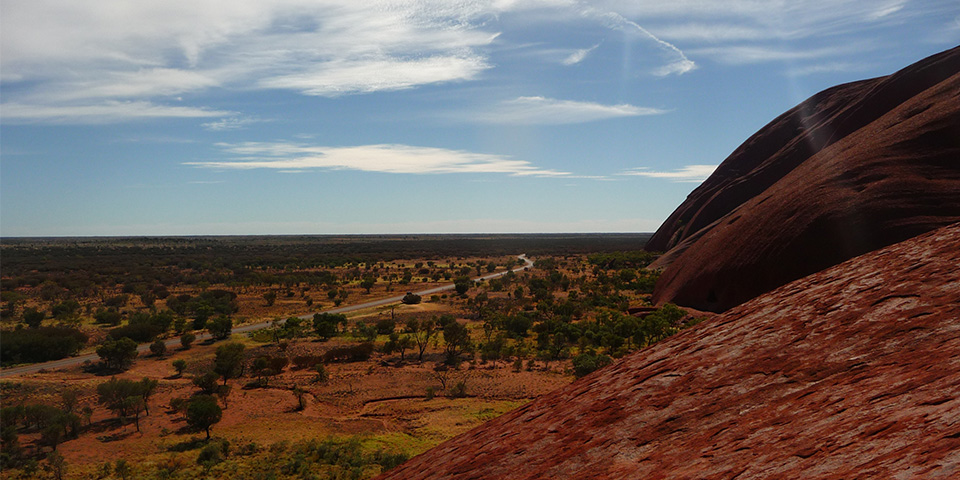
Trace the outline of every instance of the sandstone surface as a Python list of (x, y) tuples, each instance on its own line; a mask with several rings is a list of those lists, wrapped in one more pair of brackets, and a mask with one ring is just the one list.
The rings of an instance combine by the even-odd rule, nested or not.
[(445, 443), (384, 474), (385, 479), (549, 479), (726, 478), (960, 478), (960, 230), (959, 223), (863, 255), (781, 287), (678, 334)]
[(656, 302), (671, 302), (703, 310), (721, 312), (772, 289), (855, 256), (897, 242), (960, 220), (960, 46), (919, 62), (889, 76), (838, 86), (821, 92), (774, 120), (741, 145), (665, 222), (647, 245), (648, 249), (668, 252), (652, 266), (665, 269), (653, 295)]

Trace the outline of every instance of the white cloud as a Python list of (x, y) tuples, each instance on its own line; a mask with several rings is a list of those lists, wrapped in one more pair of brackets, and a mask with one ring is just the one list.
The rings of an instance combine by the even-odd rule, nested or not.
[(422, 59), (404, 60), (387, 58), (372, 60), (340, 60), (323, 63), (311, 71), (296, 74), (265, 79), (259, 82), (261, 87), (298, 90), (305, 94), (330, 97), (348, 94), (401, 90), (423, 85), (461, 80), (470, 80), (489, 67), (480, 56), (439, 56)]
[(640, 107), (628, 104), (608, 105), (590, 102), (552, 99), (539, 96), (522, 97), (502, 102), (493, 108), (470, 115), (468, 120), (486, 123), (528, 125), (551, 125), (583, 123), (614, 118), (662, 114), (667, 112), (656, 108)]
[(168, 118), (195, 118), (220, 117), (234, 114), (231, 112), (188, 107), (159, 105), (144, 101), (132, 101), (126, 102), (111, 101), (100, 104), (84, 105), (57, 105), (29, 104), (10, 102), (0, 104), (3, 123), (109, 123), (131, 119)]
[(355, 170), (371, 172), (406, 174), (496, 173), (517, 176), (569, 176), (568, 172), (540, 169), (527, 162), (504, 156), (438, 148), (388, 144), (341, 147), (315, 146), (305, 144), (245, 142), (237, 144), (218, 144), (222, 149), (234, 158), (228, 160), (189, 162), (184, 164), (199, 167), (235, 170), (270, 169), (281, 171), (304, 171), (316, 169), (337, 170)]
[[(14, 104), (44, 105), (48, 108), (112, 107), (112, 102), (123, 100), (155, 101), (214, 88), (240, 89), (283, 88), (311, 95), (330, 96), (412, 88), (422, 85), (473, 79), (489, 66), (481, 49), (491, 43), (498, 33), (483, 26), (493, 8), (485, 2), (450, 3), (440, 0), (401, 0), (378, 2), (283, 0), (267, 2), (233, 2), (228, 5), (216, 0), (170, 0), (162, 2), (129, 2), (122, 0), (65, 3), (52, 0), (0, 3), (0, 63), (5, 101)], [(113, 108), (115, 121), (122, 121), (122, 110)]]
[[(122, 121), (125, 110), (137, 117), (139, 111), (117, 109), (115, 101), (170, 103), (176, 96), (216, 90), (286, 89), (309, 95), (334, 96), (398, 90), (487, 77), (482, 73), (498, 67), (491, 59), (493, 44), (528, 40), (512, 31), (539, 22), (549, 28), (599, 26), (625, 33), (622, 37), (645, 45), (632, 54), (643, 59), (645, 71), (658, 76), (680, 75), (696, 69), (699, 56), (734, 66), (780, 60), (808, 61), (883, 48), (867, 39), (854, 48), (830, 49), (834, 45), (849, 45), (847, 35), (859, 35), (871, 26), (896, 24), (921, 8), (904, 0), (879, 0), (866, 6), (860, 0), (835, 0), (825, 9), (822, 0), (705, 2), (701, 0), (599, 0), (590, 2), (571, 0), (516, 1), (512, 0), (388, 0), (369, 2), (350, 0), (275, 0), (270, 2), (205, 0), (63, 2), (58, 0), (0, 1), (0, 78), (7, 104), (43, 106), (48, 109), (112, 108), (112, 121)], [(576, 50), (550, 43), (550, 60), (573, 66), (589, 57), (597, 46)], [(955, 18), (954, 2), (940, 2), (925, 8)], [(208, 109), (179, 106), (181, 114)], [(62, 122), (68, 117), (47, 116)], [(499, 22), (509, 14), (510, 22)]]
[(755, 26), (730, 23), (689, 22), (691, 23), (671, 24), (654, 28), (654, 30), (659, 37), (675, 41), (692, 42), (721, 42), (765, 39), (777, 34)]
[(731, 65), (743, 65), (776, 61), (791, 61), (816, 60), (853, 53), (858, 47), (857, 45), (847, 44), (845, 45), (798, 49), (752, 45), (743, 45), (705, 48), (691, 50), (693, 54), (708, 56), (719, 62)]
[(701, 182), (707, 179), (719, 165), (687, 165), (678, 170), (670, 171), (652, 171), (645, 167), (629, 170), (621, 173), (618, 175), (633, 176), (641, 176), (645, 177), (667, 179), (679, 182)]
[(598, 43), (589, 48), (583, 49), (579, 49), (575, 51), (565, 58), (561, 63), (564, 65), (569, 66), (577, 64), (581, 62), (593, 51), (601, 45)]
[(211, 131), (221, 131), (236, 130), (244, 128), (249, 124), (261, 122), (261, 119), (251, 117), (234, 116), (224, 118), (211, 122), (201, 124), (202, 127)]

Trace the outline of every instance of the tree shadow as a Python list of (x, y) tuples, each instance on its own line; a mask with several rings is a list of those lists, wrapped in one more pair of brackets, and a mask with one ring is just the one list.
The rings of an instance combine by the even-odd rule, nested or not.
[(136, 433), (137, 433), (135, 429), (130, 429), (129, 431), (117, 432), (109, 435), (105, 435), (97, 436), (96, 438), (103, 443), (107, 443), (126, 439)]

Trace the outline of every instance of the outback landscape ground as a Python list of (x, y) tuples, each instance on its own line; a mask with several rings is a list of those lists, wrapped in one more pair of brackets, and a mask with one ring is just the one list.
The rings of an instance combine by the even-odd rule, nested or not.
[[(2, 244), (2, 346), (2, 447), (3, 478), (388, 478), (393, 479), (594, 478), (956, 478), (960, 473), (960, 183), (960, 53), (958, 46), (883, 77), (831, 87), (774, 120), (747, 140), (653, 234), (541, 235), (5, 239)], [(14, 367), (93, 353), (97, 360), (20, 374)], [(408, 293), (401, 301), (347, 311), (334, 309)], [(420, 296), (411, 293), (450, 284), (453, 290)], [(245, 334), (233, 329), (263, 322)]]
[[(500, 255), (511, 239), (452, 239), (429, 245), (476, 252), (462, 257), (423, 256), (422, 240), (402, 241), (353, 258), (327, 257), (323, 266), (303, 267), (295, 252), (309, 239), (283, 246), (243, 245), (247, 240), (223, 240), (195, 249), (200, 240), (173, 247), (164, 240), (20, 241), (3, 247), (12, 267), (4, 269), (4, 361), (7, 373), (27, 357), (33, 332), (51, 336), (80, 331), (89, 338), (71, 353), (95, 352), (127, 334), (146, 344), (214, 331), (197, 323), (207, 307), (231, 313), (211, 312), (207, 324), (226, 317), (234, 327), (274, 319), (264, 328), (184, 345), (177, 341), (161, 352), (148, 350), (114, 365), (101, 356), (73, 366), (5, 376), (2, 381), (4, 428), (4, 478), (32, 478), (36, 475), (69, 478), (289, 478), (368, 478), (457, 435), (529, 402), (612, 360), (676, 332), (695, 318), (678, 309), (655, 310), (647, 301), (656, 277), (644, 267), (656, 256), (639, 250), (620, 250), (643, 237), (613, 236), (516, 239), (531, 252), (532, 268), (514, 255)], [(114, 379), (134, 383), (147, 379), (157, 382), (140, 406), (127, 411), (110, 404), (99, 389)], [(344, 315), (310, 316), (314, 312), (427, 289), (453, 281), (456, 287), (448, 293), (352, 311)], [(208, 441), (203, 428), (192, 427), (185, 405), (205, 392), (215, 395), (221, 412)], [(199, 263), (209, 250), (241, 248), (255, 251), (234, 256), (235, 265), (216, 266)], [(237, 371), (217, 370), (224, 345), (242, 350)], [(370, 239), (338, 241), (343, 249), (368, 250)], [(199, 380), (213, 370), (223, 373), (206, 386)], [(499, 272), (504, 276), (479, 282), (468, 279)], [(95, 248), (98, 256), (75, 256), (75, 252)], [(44, 314), (37, 324), (27, 324), (36, 311)], [(640, 309), (647, 317), (629, 315)]]

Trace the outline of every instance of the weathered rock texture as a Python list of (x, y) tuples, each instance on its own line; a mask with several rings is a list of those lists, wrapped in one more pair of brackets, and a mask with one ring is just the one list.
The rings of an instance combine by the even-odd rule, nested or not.
[(383, 479), (460, 479), (817, 478), (960, 478), (960, 231), (959, 223), (850, 260), (782, 287), (624, 359), (528, 405), (455, 438), (388, 472)]
[(646, 248), (668, 252), (652, 266), (665, 269), (653, 295), (656, 302), (669, 301), (698, 309), (720, 312), (781, 285), (850, 258), (960, 220), (960, 47), (930, 57), (893, 75), (834, 87), (818, 94), (771, 122), (740, 146), (662, 225)]

